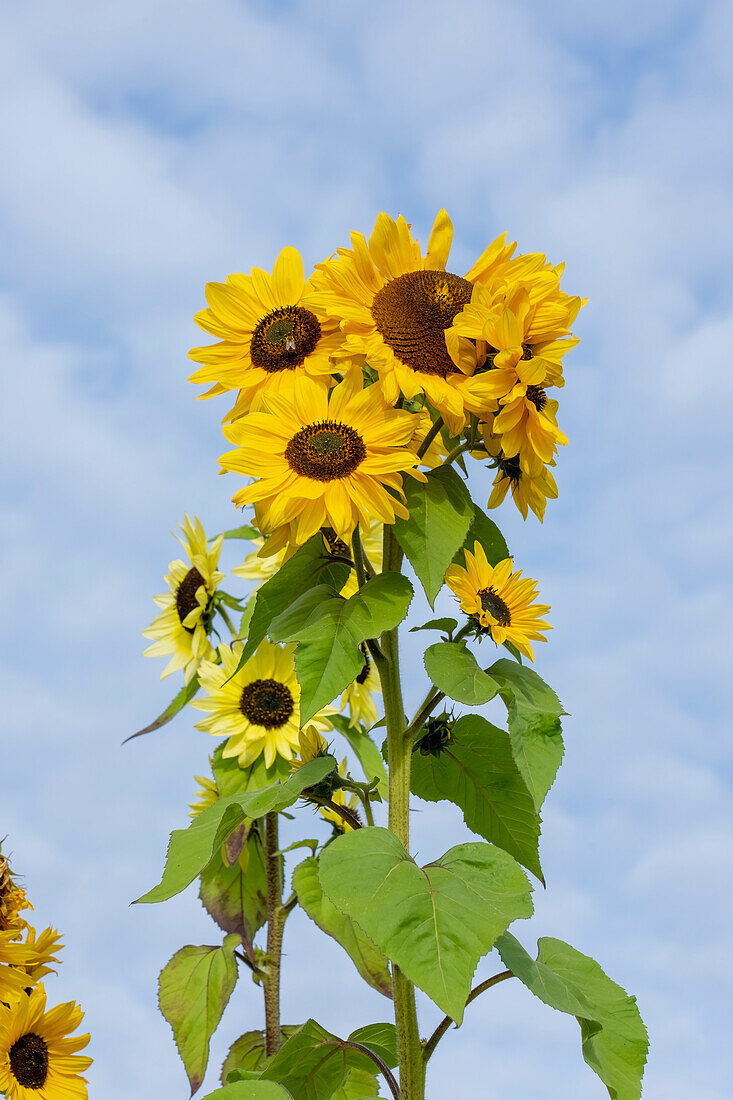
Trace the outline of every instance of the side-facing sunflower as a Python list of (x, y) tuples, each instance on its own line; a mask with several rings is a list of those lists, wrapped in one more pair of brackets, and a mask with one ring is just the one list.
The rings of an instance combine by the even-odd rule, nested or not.
[(349, 726), (355, 728), (362, 722), (368, 729), (377, 721), (378, 713), (372, 693), (381, 693), (381, 686), (378, 674), (365, 646), (361, 646), (364, 659), (364, 667), (352, 684), (348, 686), (342, 694), (340, 710), (344, 711), (348, 706), (349, 712)]
[[(348, 812), (347, 816), (340, 814), (337, 810), (327, 806), (319, 806), (318, 813), (333, 826), (336, 832), (343, 833), (354, 831), (360, 822), (358, 810), (359, 802), (358, 796), (354, 793), (348, 793), (342, 789), (337, 789), (332, 794), (330, 800), (334, 805), (344, 807)], [(345, 777), (347, 773), (347, 763), (345, 757), (338, 766), (338, 772), (341, 777)], [(357, 823), (352, 825), (348, 819), (350, 817)]]
[(179, 559), (170, 563), (169, 572), (165, 578), (169, 591), (154, 597), (154, 602), (163, 610), (142, 634), (155, 641), (144, 652), (146, 656), (172, 656), (161, 675), (161, 679), (183, 668), (186, 684), (190, 681), (203, 658), (213, 658), (214, 650), (208, 639), (211, 615), (211, 599), (225, 575), (217, 570), (223, 539), (223, 535), (209, 543), (202, 525), (197, 516), (191, 520), (187, 514), (181, 526), (183, 537), (177, 536), (189, 558), (188, 562)]
[(9, 1007), (0, 1006), (0, 1092), (11, 1100), (84, 1100), (88, 1097), (87, 1082), (81, 1075), (92, 1063), (92, 1058), (78, 1054), (89, 1042), (90, 1034), (72, 1036), (85, 1015), (77, 1004), (67, 1002), (47, 1011), (45, 990), (40, 986)]
[(417, 470), (417, 454), (409, 447), (415, 430), (414, 414), (387, 407), (375, 385), (364, 389), (360, 370), (354, 369), (330, 392), (308, 377), (296, 378), (291, 395), (267, 395), (263, 400), (266, 411), (253, 412), (225, 427), (224, 434), (237, 448), (220, 457), (222, 468), (258, 479), (253, 484), (238, 491), (232, 499), (238, 505), (256, 502), (257, 525), (265, 535), (285, 527), (298, 545), (305, 542), (322, 527), (331, 527), (338, 538), (348, 542), (358, 521), (366, 528), (372, 518), (391, 525), (397, 516), (407, 518), (408, 513), (398, 497), (402, 490), (402, 473), (407, 472), (422, 481), (426, 476)]
[(310, 300), (313, 290), (313, 276), (306, 282), (301, 258), (296, 248), (286, 247), (279, 253), (271, 275), (259, 268), (252, 268), (250, 275), (230, 274), (224, 283), (210, 283), (206, 285), (207, 308), (196, 314), (195, 321), (203, 330), (220, 339), (217, 344), (190, 349), (189, 357), (202, 365), (188, 380), (213, 385), (202, 397), (208, 397), (231, 390), (239, 390), (237, 401), (228, 418), (240, 416), (259, 404), (266, 393), (286, 389), (297, 372), (326, 380), (332, 373), (331, 356), (342, 347), (343, 339), (338, 323), (314, 312)]
[(508, 558), (491, 567), (480, 543), (475, 542), (473, 552), (465, 550), (465, 568), (459, 565), (450, 565), (446, 573), (446, 583), (459, 599), (461, 609), (475, 620), (491, 637), (497, 645), (509, 642), (530, 659), (535, 660), (530, 640), (547, 641), (541, 634), (553, 627), (539, 617), (550, 610), (550, 606), (535, 603), (538, 592), (536, 582), (530, 578), (522, 578), (521, 571), (512, 572), (512, 560)]
[(28, 927), (28, 922), (19, 914), (25, 910), (32, 910), (33, 907), (24, 890), (17, 885), (11, 874), (9, 862), (0, 849), (0, 933), (12, 933), (14, 938), (19, 938)]
[(454, 229), (446, 211), (441, 209), (435, 220), (424, 258), (403, 215), (396, 220), (380, 212), (368, 243), (362, 233), (351, 234), (352, 249), (338, 248), (336, 256), (317, 266), (323, 280), (311, 297), (317, 309), (339, 320), (347, 338), (344, 353), (354, 357), (360, 354), (377, 370), (387, 403), (394, 406), (401, 392), (408, 400), (423, 391), (443, 417), (452, 435), (460, 433), (465, 421), (465, 402), (469, 394), (473, 403), (490, 404), (490, 395), (482, 375), (471, 376), (481, 358), (470, 341), (455, 337), (449, 350), (445, 336), (456, 315), (471, 301), (472, 282), (445, 271)]
[[(241, 767), (248, 767), (263, 754), (266, 767), (270, 767), (278, 755), (290, 761), (297, 751), (300, 726), (299, 700), (301, 692), (294, 671), (294, 645), (277, 646), (264, 639), (251, 659), (236, 673), (241, 645), (219, 647), (221, 665), (207, 660), (200, 665), (199, 676), (204, 695), (193, 699), (190, 705), (205, 712), (207, 716), (195, 727), (214, 736), (229, 738), (222, 754), (226, 758), (237, 758)], [(331, 729), (328, 714), (335, 713), (334, 707), (325, 707), (309, 721), (318, 730)]]

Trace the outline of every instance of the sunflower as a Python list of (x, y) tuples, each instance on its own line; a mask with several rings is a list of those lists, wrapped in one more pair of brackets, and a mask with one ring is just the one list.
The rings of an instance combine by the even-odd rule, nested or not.
[(377, 721), (378, 713), (372, 695), (373, 691), (381, 694), (381, 689), (379, 677), (365, 646), (361, 645), (364, 658), (364, 667), (352, 684), (348, 686), (342, 694), (340, 708), (343, 712), (348, 705), (350, 718), (349, 726), (355, 728), (362, 722), (368, 729)]
[[(241, 767), (248, 767), (263, 754), (266, 767), (270, 767), (278, 755), (290, 761), (298, 750), (300, 689), (295, 676), (293, 656), (295, 645), (277, 646), (264, 639), (251, 659), (236, 673), (241, 645), (219, 647), (221, 665), (207, 660), (201, 664), (199, 675), (205, 696), (193, 699), (190, 705), (208, 714), (196, 727), (215, 736), (228, 737), (223, 753), (224, 758), (237, 757)], [(337, 712), (331, 707), (326, 707), (310, 720), (317, 730), (332, 728), (327, 715)]]
[[(346, 833), (354, 830), (355, 826), (350, 824), (348, 820), (337, 811), (327, 806), (319, 806), (319, 814), (331, 824), (338, 833)], [(344, 806), (358, 822), (359, 818), (358, 812), (359, 800), (357, 795), (353, 793), (348, 794), (342, 789), (337, 789), (330, 795), (330, 801), (338, 806)], [(345, 777), (347, 773), (347, 763), (345, 757), (338, 766), (338, 773), (341, 777)]]
[(91, 1065), (92, 1059), (77, 1053), (89, 1044), (89, 1034), (72, 1037), (71, 1033), (81, 1024), (84, 1014), (77, 1004), (69, 1002), (46, 1011), (46, 993), (40, 985), (28, 995), (24, 994), (16, 1005), (4, 1009), (0, 1005), (0, 1091), (10, 1100), (86, 1100), (88, 1095), (86, 1079), (79, 1075)]
[(210, 777), (195, 776), (194, 778), (199, 786), (195, 794), (194, 799), (189, 805), (189, 816), (194, 819), (205, 810), (218, 801), (220, 795), (216, 781)]
[(502, 449), (505, 453), (517, 456), (523, 473), (530, 476), (538, 474), (542, 465), (553, 461), (558, 445), (567, 445), (568, 439), (558, 427), (556, 418), (558, 402), (548, 398), (545, 390), (538, 386), (517, 386), (504, 401), (502, 408), (491, 424), (492, 431), (500, 440)]
[(291, 767), (291, 772), (295, 772), (306, 763), (329, 754), (329, 746), (326, 740), (314, 725), (309, 725), (299, 732), (297, 757), (292, 760)]
[(0, 852), (0, 933), (8, 932), (14, 934), (12, 938), (19, 938), (28, 927), (28, 923), (19, 915), (22, 910), (32, 910), (33, 906), (27, 898), (25, 891), (16, 884), (12, 878), (7, 858)]
[(457, 314), (471, 301), (472, 283), (445, 270), (453, 235), (452, 223), (444, 209), (436, 217), (424, 257), (403, 216), (395, 220), (380, 212), (368, 244), (362, 233), (351, 234), (352, 249), (338, 249), (335, 257), (316, 267), (323, 279), (311, 298), (317, 309), (339, 320), (347, 339), (342, 354), (353, 357), (360, 353), (377, 370), (386, 401), (393, 406), (401, 393), (410, 400), (423, 391), (447, 424), (452, 435), (457, 435), (465, 423), (465, 399), (481, 404), (490, 401), (489, 388), (481, 375), (471, 377), (481, 359), (475, 346), (463, 338), (454, 337), (449, 348), (445, 335)]
[(313, 276), (306, 282), (301, 258), (296, 248), (286, 247), (279, 253), (271, 275), (258, 268), (253, 268), (250, 275), (230, 274), (224, 283), (209, 283), (206, 287), (207, 308), (195, 315), (195, 322), (206, 332), (221, 339), (217, 344), (190, 349), (189, 357), (203, 366), (188, 379), (195, 383), (215, 383), (202, 397), (207, 397), (235, 389), (240, 390), (236, 404), (226, 419), (235, 418), (258, 406), (266, 393), (286, 390), (298, 372), (326, 380), (333, 372), (331, 357), (344, 342), (337, 322), (316, 315), (309, 301), (315, 285)]
[(155, 641), (144, 651), (147, 656), (172, 656), (161, 675), (161, 679), (180, 669), (184, 670), (185, 682), (189, 683), (203, 658), (212, 658), (215, 653), (207, 638), (211, 623), (211, 598), (224, 576), (217, 568), (224, 536), (219, 536), (209, 544), (203, 527), (197, 517), (192, 520), (186, 515), (181, 526), (183, 537), (177, 536), (188, 556), (189, 563), (179, 560), (171, 561), (166, 581), (170, 591), (154, 597), (155, 603), (163, 610), (142, 634)]
[(28, 970), (36, 961), (37, 956), (33, 948), (24, 943), (17, 942), (17, 935), (13, 932), (0, 932), (0, 1002), (11, 1003), (19, 997), (24, 989), (35, 983), (29, 978)]
[(491, 567), (480, 543), (475, 541), (473, 552), (465, 550), (465, 568), (459, 565), (450, 565), (446, 573), (446, 583), (459, 599), (461, 609), (475, 620), (491, 637), (498, 646), (509, 642), (530, 659), (535, 660), (530, 640), (546, 641), (541, 632), (553, 628), (539, 617), (550, 610), (549, 606), (533, 603), (537, 596), (537, 584), (530, 578), (522, 578), (521, 571), (512, 572), (512, 561), (509, 557)]
[(424, 481), (426, 476), (417, 470), (417, 456), (410, 446), (415, 427), (413, 414), (388, 408), (374, 385), (363, 390), (362, 373), (354, 369), (330, 392), (305, 375), (296, 379), (292, 393), (266, 397), (266, 411), (254, 412), (225, 427), (224, 435), (238, 448), (221, 456), (221, 468), (257, 478), (253, 484), (238, 491), (232, 499), (239, 505), (254, 502), (258, 526), (264, 535), (285, 527), (297, 546), (305, 542), (321, 527), (332, 527), (337, 538), (348, 541), (358, 521), (367, 527), (372, 517), (391, 525), (397, 516), (408, 518), (407, 510), (395, 494), (402, 493), (402, 471)]
[(32, 953), (32, 959), (25, 969), (30, 980), (27, 984), (33, 985), (49, 974), (56, 972), (49, 964), (59, 962), (56, 952), (62, 949), (61, 935), (57, 930), (47, 928), (38, 934), (33, 926), (28, 926), (26, 933), (26, 946)]

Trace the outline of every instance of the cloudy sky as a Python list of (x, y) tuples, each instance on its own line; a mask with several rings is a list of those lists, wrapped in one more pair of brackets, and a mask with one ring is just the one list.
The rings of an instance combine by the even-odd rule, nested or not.
[[(536, 664), (568, 708), (566, 761), (545, 811), (543, 859), (548, 885), (521, 936), (555, 935), (599, 959), (609, 974), (637, 995), (653, 1041), (644, 1094), (650, 1100), (726, 1100), (733, 1067), (719, 1028), (730, 1005), (733, 957), (729, 621), (731, 343), (733, 324), (730, 206), (733, 8), (725, 0), (557, 1), (497, 0), (330, 2), (243, 0), (20, 1), (4, 7), (0, 40), (0, 337), (2, 349), (2, 535), (5, 608), (0, 826), (44, 922), (61, 926), (66, 938), (65, 964), (48, 993), (82, 1001), (93, 1036), (91, 1096), (114, 1100), (187, 1096), (186, 1080), (155, 1001), (157, 971), (181, 944), (214, 942), (215, 930), (192, 895), (155, 908), (127, 904), (158, 879), (167, 833), (185, 822), (193, 774), (202, 771), (211, 744), (188, 717), (121, 750), (121, 739), (160, 711), (171, 695), (140, 639), (176, 544), (168, 533), (188, 509), (213, 532), (233, 524), (232, 485), (217, 476), (222, 408), (195, 402), (186, 358), (205, 282), (271, 262), (285, 242), (316, 263), (357, 228), (368, 232), (379, 209), (405, 214), (424, 241), (436, 209), (447, 206), (457, 227), (451, 269), (460, 273), (500, 230), (567, 265), (566, 288), (590, 298), (576, 328), (583, 341), (568, 361), (560, 415), (571, 442), (558, 464), (559, 496), (542, 527), (503, 506), (499, 518), (518, 564), (539, 580), (556, 628)], [(576, 1021), (556, 1014), (507, 982), (476, 1003), (434, 1057), (431, 1100), (451, 1096), (498, 1100), (599, 1100), (606, 1092), (581, 1059)], [(361, 987), (345, 956), (297, 915), (288, 930), (285, 1017), (295, 1023), (312, 1014), (335, 1031), (391, 1015), (389, 1003)], [(465, 836), (456, 812), (445, 803), (414, 814), (414, 849), (430, 860)], [(213, 1047), (210, 1088), (229, 1042), (259, 1021), (258, 993), (244, 977)], [(423, 1030), (432, 1030), (438, 1013), (424, 1006)], [(481, 977), (500, 969), (491, 957), (480, 964)]]

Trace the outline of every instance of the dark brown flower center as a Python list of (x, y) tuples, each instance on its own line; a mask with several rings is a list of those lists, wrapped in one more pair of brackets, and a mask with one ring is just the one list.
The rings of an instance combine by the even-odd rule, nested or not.
[(337, 537), (333, 527), (326, 526), (321, 528), (321, 532), (330, 555), (351, 558), (351, 549), (343, 540)]
[(522, 346), (523, 353), (521, 358), (524, 360), (528, 360), (533, 358), (533, 350), (531, 346), (527, 343), (523, 343)]
[(523, 476), (519, 461), (519, 455), (508, 458), (503, 456), (498, 459), (498, 468), (503, 476), (509, 479), (513, 482), (519, 482)]
[(323, 421), (301, 429), (289, 442), (285, 450), (285, 457), (292, 470), (303, 476), (325, 482), (345, 477), (356, 469), (366, 456), (366, 448), (362, 439), (356, 430), (344, 424), (332, 421)]
[(372, 315), (376, 325), (385, 342), (394, 352), (397, 358), (415, 370), (444, 377), (459, 372), (448, 353), (444, 334), (456, 316), (471, 300), (472, 284), (461, 277), (441, 271), (429, 270), (412, 272), (399, 276), (386, 284), (376, 295), (372, 304)]
[(10, 1069), (19, 1084), (26, 1088), (35, 1090), (43, 1087), (47, 1079), (49, 1062), (48, 1053), (48, 1047), (44, 1039), (35, 1033), (27, 1033), (16, 1040), (10, 1048), (9, 1055)]
[(293, 696), (287, 686), (273, 679), (258, 679), (246, 685), (243, 690), (240, 701), (240, 710), (247, 719), (255, 725), (268, 729), (281, 728), (293, 714), (294, 708)]
[[(182, 625), (189, 614), (200, 606), (196, 598), (196, 593), (201, 585), (205, 584), (204, 579), (196, 567), (192, 567), (188, 572), (178, 587), (176, 594), (176, 606), (179, 619)], [(183, 627), (191, 633), (195, 632), (191, 627)]]
[(314, 351), (322, 335), (320, 323), (312, 312), (300, 306), (286, 306), (273, 311), (260, 321), (253, 332), (250, 345), (250, 355), (254, 365), (272, 373), (296, 368)]
[(479, 596), (482, 610), (488, 612), (492, 615), (499, 625), (508, 627), (511, 623), (511, 616), (510, 611), (506, 603), (495, 591), (492, 586), (479, 591)]
[(539, 386), (529, 385), (526, 389), (526, 398), (534, 404), (538, 411), (542, 411), (547, 403), (547, 398), (545, 390)]

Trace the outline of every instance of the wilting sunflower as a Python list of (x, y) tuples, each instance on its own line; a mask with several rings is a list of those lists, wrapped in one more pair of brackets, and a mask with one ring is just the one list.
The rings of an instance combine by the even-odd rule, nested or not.
[(186, 684), (190, 681), (203, 658), (212, 658), (215, 653), (207, 638), (211, 623), (211, 598), (225, 576), (217, 568), (223, 540), (222, 535), (209, 544), (201, 522), (194, 516), (193, 523), (187, 514), (181, 526), (183, 537), (177, 536), (188, 556), (189, 561), (176, 560), (170, 563), (166, 581), (170, 591), (154, 597), (155, 603), (163, 610), (142, 634), (155, 641), (143, 652), (148, 656), (172, 656), (161, 675), (161, 679), (183, 668)]
[(354, 369), (330, 392), (306, 376), (296, 378), (291, 395), (268, 395), (265, 399), (267, 411), (254, 412), (224, 427), (224, 435), (237, 447), (220, 458), (223, 469), (258, 478), (253, 484), (238, 491), (232, 499), (239, 505), (256, 502), (257, 525), (266, 535), (285, 526), (298, 545), (303, 543), (322, 527), (331, 527), (338, 538), (348, 542), (358, 521), (367, 527), (372, 517), (389, 524), (409, 514), (396, 495), (402, 493), (402, 471), (424, 481), (426, 476), (416, 469), (417, 457), (409, 445), (415, 429), (413, 414), (386, 407), (375, 385), (363, 389), (361, 371)]
[(92, 1063), (92, 1058), (78, 1054), (89, 1042), (90, 1034), (71, 1036), (79, 1026), (85, 1013), (71, 1001), (46, 1011), (46, 993), (40, 986), (8, 1008), (0, 1007), (0, 1091), (10, 1100), (87, 1100), (87, 1080), (80, 1076)]
[[(295, 676), (293, 656), (295, 645), (277, 646), (264, 639), (251, 659), (235, 675), (241, 646), (219, 646), (221, 665), (205, 660), (200, 667), (199, 676), (205, 696), (193, 699), (190, 705), (208, 714), (196, 727), (214, 736), (229, 738), (222, 754), (225, 758), (237, 757), (241, 767), (248, 767), (264, 754), (265, 766), (270, 767), (278, 755), (290, 761), (297, 751), (300, 726), (299, 704), (300, 689)], [(333, 707), (326, 707), (310, 720), (317, 730), (331, 729), (328, 714), (336, 713)]]
[(261, 269), (253, 268), (250, 275), (232, 274), (222, 283), (210, 283), (206, 285), (207, 308), (196, 314), (195, 321), (206, 332), (221, 339), (217, 344), (190, 349), (189, 357), (203, 366), (188, 379), (195, 383), (215, 383), (202, 397), (207, 397), (235, 389), (240, 391), (236, 404), (228, 417), (237, 417), (258, 406), (265, 393), (286, 389), (297, 372), (326, 380), (332, 373), (331, 357), (344, 343), (337, 321), (318, 316), (309, 303), (313, 288), (313, 276), (306, 282), (301, 258), (296, 248), (286, 247), (279, 253), (271, 276)]
[(445, 209), (437, 214), (424, 257), (403, 216), (395, 221), (383, 212), (379, 215), (368, 243), (362, 233), (351, 233), (352, 249), (337, 249), (337, 256), (317, 266), (324, 279), (311, 297), (317, 308), (339, 320), (347, 339), (344, 352), (352, 356), (361, 353), (378, 373), (386, 401), (394, 406), (401, 392), (409, 400), (422, 391), (440, 412), (453, 435), (460, 433), (465, 421), (465, 402), (469, 395), (473, 403), (490, 404), (490, 394), (482, 375), (471, 376), (481, 360), (476, 347), (463, 338), (455, 337), (449, 349), (445, 334), (460, 311), (471, 302), (472, 282), (445, 271), (454, 229)]
[(17, 885), (13, 879), (8, 861), (0, 849), (0, 933), (12, 933), (15, 938), (19, 938), (28, 926), (28, 922), (20, 916), (21, 911), (34, 909), (24, 890)]
[(342, 694), (340, 708), (343, 712), (348, 706), (350, 719), (349, 726), (355, 728), (362, 722), (368, 729), (377, 721), (378, 712), (372, 696), (373, 691), (381, 694), (381, 687), (379, 677), (375, 667), (365, 647), (361, 646), (364, 659), (364, 667), (352, 684), (348, 686)]
[[(337, 789), (332, 794), (330, 800), (335, 805), (344, 807), (352, 818), (359, 822), (358, 808), (359, 800), (357, 794), (347, 792), (342, 789)], [(353, 832), (356, 826), (351, 824), (346, 816), (342, 816), (338, 811), (327, 806), (319, 806), (319, 812), (324, 819), (331, 823), (335, 830), (340, 833)], [(345, 777), (347, 773), (347, 761), (343, 758), (338, 767), (339, 776)]]
[(475, 542), (473, 552), (464, 550), (466, 566), (451, 565), (446, 572), (446, 583), (459, 599), (461, 609), (486, 630), (497, 645), (509, 642), (530, 659), (535, 660), (530, 640), (546, 641), (541, 632), (553, 628), (539, 617), (550, 610), (550, 606), (533, 603), (537, 596), (537, 584), (530, 578), (522, 578), (521, 571), (512, 572), (512, 560), (508, 558), (491, 567), (480, 543)]

